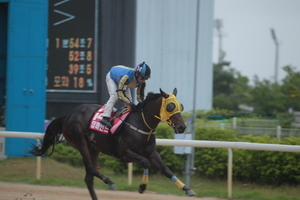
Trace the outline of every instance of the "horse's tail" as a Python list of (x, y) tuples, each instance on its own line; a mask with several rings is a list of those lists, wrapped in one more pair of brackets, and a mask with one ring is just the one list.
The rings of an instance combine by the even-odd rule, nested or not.
[(45, 132), (44, 138), (43, 138), (41, 146), (37, 146), (33, 145), (33, 149), (32, 150), (27, 153), (29, 153), (36, 156), (40, 156), (44, 155), (47, 156), (51, 156), (54, 150), (54, 146), (60, 141), (60, 139), (62, 132), (62, 127), (64, 122), (66, 118), (66, 116), (62, 116), (53, 120), (48, 126)]

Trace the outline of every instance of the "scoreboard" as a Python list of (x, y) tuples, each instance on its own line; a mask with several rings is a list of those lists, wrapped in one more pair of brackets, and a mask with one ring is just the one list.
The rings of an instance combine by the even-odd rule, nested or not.
[(49, 7), (48, 40), (48, 55), (47, 78), (47, 92), (61, 92), (94, 93), (96, 92), (97, 80), (97, 68), (98, 28), (98, 0), (82, 1), (84, 0), (49, 0)]

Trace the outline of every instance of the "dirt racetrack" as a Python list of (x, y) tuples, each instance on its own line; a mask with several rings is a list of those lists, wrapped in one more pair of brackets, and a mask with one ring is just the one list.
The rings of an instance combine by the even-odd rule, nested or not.
[[(32, 185), (20, 183), (14, 183), (0, 182), (0, 200), (91, 200), (87, 188), (81, 188), (61, 186), (48, 186)], [(205, 197), (201, 198), (197, 197), (190, 197), (159, 194), (147, 193), (147, 191), (143, 194), (139, 194), (138, 192), (116, 191), (96, 190), (97, 195), (99, 200), (222, 200), (214, 197)]]

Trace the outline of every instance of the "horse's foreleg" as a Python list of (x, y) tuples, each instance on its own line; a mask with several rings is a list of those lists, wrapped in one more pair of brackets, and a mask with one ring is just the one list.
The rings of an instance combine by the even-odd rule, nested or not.
[(146, 189), (146, 187), (149, 181), (148, 178), (148, 169), (144, 169), (143, 177), (142, 180), (142, 184), (140, 185), (138, 190), (140, 194), (144, 193), (144, 192)]
[(148, 183), (148, 169), (150, 165), (147, 159), (146, 158), (141, 156), (130, 150), (127, 150), (121, 154), (121, 157), (122, 161), (127, 162), (132, 162), (139, 163), (144, 167), (144, 171), (142, 180), (142, 184), (139, 187), (138, 191), (142, 194), (146, 189), (146, 187)]
[(197, 195), (196, 194), (194, 191), (189, 188), (185, 186), (185, 184), (178, 179), (172, 172), (164, 163), (161, 158), (159, 154), (155, 151), (150, 155), (149, 159), (148, 159), (151, 164), (159, 169), (166, 177), (170, 178), (179, 189), (185, 191), (186, 193), (186, 195), (193, 196)]

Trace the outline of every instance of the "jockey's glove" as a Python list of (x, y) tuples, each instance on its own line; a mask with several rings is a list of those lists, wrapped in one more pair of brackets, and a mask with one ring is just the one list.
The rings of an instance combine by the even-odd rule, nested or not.
[(132, 110), (135, 110), (136, 109), (136, 105), (134, 103), (130, 102), (129, 106), (130, 106)]

